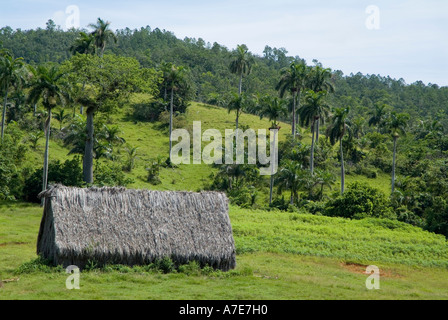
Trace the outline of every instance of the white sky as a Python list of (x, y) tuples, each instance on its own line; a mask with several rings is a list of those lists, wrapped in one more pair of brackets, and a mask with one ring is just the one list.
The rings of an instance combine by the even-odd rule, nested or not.
[[(395, 0), (391, 1), (377, 0), (304, 1), (300, 0), (231, 0), (223, 1), (201, 0), (183, 1), (177, 0), (153, 1), (133, 0), (125, 1), (61, 0), (0, 0), (0, 27), (7, 26), (24, 29), (44, 28), (47, 20), (51, 18), (65, 29), (66, 20), (70, 22), (70, 12), (65, 12), (72, 4), (79, 9), (79, 25), (84, 28), (99, 17), (112, 22), (112, 29), (149, 27), (169, 30), (182, 40), (185, 36), (203, 39), (207, 42), (217, 42), (231, 49), (242, 43), (246, 44), (252, 52), (261, 55), (265, 45), (287, 48), (288, 55), (304, 57), (310, 64), (314, 58), (335, 70), (341, 70), (346, 74), (361, 72), (365, 74), (378, 74), (398, 79), (403, 78), (408, 84), (420, 80), (424, 82), (448, 86), (448, 0)], [(375, 6), (379, 11), (378, 29), (368, 29), (365, 22), (372, 17), (373, 12), (367, 13), (366, 8), (371, 5)]]

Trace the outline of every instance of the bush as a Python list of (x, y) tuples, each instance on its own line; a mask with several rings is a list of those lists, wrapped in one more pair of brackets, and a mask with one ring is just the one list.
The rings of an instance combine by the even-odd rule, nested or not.
[(281, 198), (278, 197), (274, 199), (273, 200), (269, 207), (278, 209), (282, 211), (287, 211), (290, 205), (290, 201), (286, 200), (283, 195)]
[(157, 100), (152, 102), (148, 103), (137, 104), (133, 105), (133, 110), (132, 115), (135, 120), (141, 121), (145, 121), (154, 122), (158, 120), (161, 113), (168, 109), (167, 103), (162, 100)]
[(384, 218), (396, 219), (396, 216), (391, 209), (389, 201), (382, 192), (365, 184), (357, 182), (349, 185), (343, 195), (340, 195), (327, 203), (325, 210), (326, 215), (335, 217), (341, 217), (353, 219), (361, 219), (369, 217)]
[(126, 177), (122, 170), (122, 166), (118, 163), (112, 163), (108, 161), (103, 162), (97, 161), (95, 166), (94, 175), (94, 185), (101, 187), (106, 186), (112, 187), (117, 186), (125, 187), (130, 184), (134, 182), (132, 179)]
[[(79, 187), (83, 186), (83, 181), (82, 170), (80, 164), (80, 158), (76, 157), (71, 160), (66, 160), (63, 164), (58, 160), (49, 163), (48, 172), (48, 184), (62, 184), (66, 186)], [(23, 196), (26, 201), (39, 203), (41, 201), (36, 197), (42, 190), (42, 182), (43, 168), (35, 170), (25, 181), (25, 184), (23, 190)]]

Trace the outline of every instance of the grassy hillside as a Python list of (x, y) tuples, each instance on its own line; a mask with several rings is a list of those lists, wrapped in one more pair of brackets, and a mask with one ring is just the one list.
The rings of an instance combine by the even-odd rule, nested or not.
[[(109, 120), (112, 125), (117, 125), (121, 131), (120, 136), (125, 139), (128, 144), (138, 148), (138, 155), (135, 170), (125, 175), (135, 181), (128, 187), (161, 190), (175, 190), (196, 191), (200, 190), (210, 183), (210, 174), (217, 170), (213, 167), (205, 164), (197, 165), (181, 165), (176, 168), (163, 168), (160, 174), (161, 184), (155, 186), (147, 182), (147, 166), (150, 160), (160, 155), (165, 160), (168, 156), (168, 129), (161, 128), (160, 123), (140, 122), (134, 120), (129, 116), (130, 108), (126, 106), (117, 113), (110, 116)], [(224, 137), (225, 129), (231, 129), (235, 127), (235, 116), (233, 112), (229, 113), (226, 109), (209, 105), (193, 102), (187, 111), (185, 121), (187, 129), (191, 128), (194, 121), (200, 121), (202, 125), (202, 132), (208, 129), (218, 129)], [(390, 191), (390, 176), (380, 173), (376, 179), (369, 179), (363, 176), (355, 175), (346, 175), (347, 182), (362, 181), (381, 190), (387, 195)], [(240, 125), (256, 130), (261, 129), (267, 129), (271, 126), (269, 121), (250, 114), (243, 114), (240, 118)], [(59, 160), (64, 161), (73, 157), (68, 155), (69, 149), (63, 146), (62, 141), (53, 139), (50, 144), (50, 160)], [(30, 162), (35, 167), (42, 166), (44, 147), (44, 139), (40, 139), (37, 151), (30, 153)], [(291, 125), (282, 122), (278, 140), (283, 141), (291, 131)], [(130, 103), (141, 103), (149, 98), (145, 95), (135, 94)], [(310, 143), (311, 138), (305, 133), (303, 143)], [(267, 201), (268, 197), (266, 188), (266, 195), (258, 201)], [(124, 151), (119, 149), (120, 156), (125, 158)], [(337, 179), (334, 190), (339, 188)], [(59, 125), (53, 120), (54, 127)]]

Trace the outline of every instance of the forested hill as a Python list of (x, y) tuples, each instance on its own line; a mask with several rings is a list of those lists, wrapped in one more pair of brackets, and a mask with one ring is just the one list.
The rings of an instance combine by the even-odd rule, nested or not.
[[(134, 57), (145, 67), (156, 66), (163, 61), (171, 62), (189, 68), (195, 96), (195, 100), (219, 105), (226, 95), (237, 88), (238, 78), (229, 71), (232, 50), (217, 43), (207, 43), (202, 39), (191, 38), (179, 39), (171, 32), (148, 26), (139, 30), (122, 29), (116, 31), (117, 42), (108, 45), (105, 52)], [(375, 104), (387, 104), (395, 108), (399, 112), (407, 112), (414, 118), (436, 119), (447, 125), (448, 87), (440, 87), (436, 84), (426, 84), (419, 82), (408, 84), (402, 79), (396, 80), (387, 76), (355, 74), (345, 75), (340, 71), (333, 70), (333, 79), (336, 90), (332, 98), (332, 105), (349, 107), (355, 115), (365, 116), (373, 109)], [(46, 29), (23, 30), (4, 27), (0, 29), (0, 47), (10, 49), (16, 57), (23, 57), (26, 63), (61, 62), (72, 56), (69, 49), (78, 36), (80, 30), (63, 31), (49, 21)], [(275, 87), (279, 78), (280, 70), (301, 57), (288, 56), (288, 52), (283, 48), (272, 48), (267, 45), (262, 56), (253, 55), (256, 63), (252, 72), (243, 83), (244, 91), (250, 94), (277, 94)], [(308, 64), (319, 63), (315, 61), (307, 62)], [(323, 66), (329, 69), (333, 66)]]

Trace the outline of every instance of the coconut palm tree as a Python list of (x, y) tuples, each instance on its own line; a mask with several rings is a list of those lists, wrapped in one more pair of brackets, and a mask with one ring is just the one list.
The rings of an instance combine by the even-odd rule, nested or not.
[(117, 38), (113, 31), (109, 29), (110, 27), (110, 22), (102, 20), (101, 18), (98, 18), (96, 24), (91, 24), (88, 26), (94, 29), (91, 33), (94, 39), (94, 43), (98, 54), (101, 58), (104, 54), (104, 52), (106, 45), (109, 41), (111, 38), (115, 43), (117, 42)]
[(42, 189), (47, 190), (48, 169), (49, 149), (49, 143), (51, 126), (52, 110), (54, 108), (58, 105), (64, 105), (69, 99), (67, 84), (64, 80), (65, 74), (59, 71), (56, 66), (48, 67), (42, 65), (35, 69), (30, 67), (32, 74), (32, 78), (30, 86), (30, 90), (28, 100), (32, 103), (36, 103), (41, 99), (43, 106), (47, 109), (48, 117), (45, 123), (46, 144), (45, 149), (44, 159), (43, 178)]
[(408, 114), (404, 113), (397, 114), (395, 111), (391, 112), (386, 120), (385, 125), (387, 132), (392, 136), (394, 144), (393, 149), (393, 155), (392, 178), (392, 193), (396, 192), (395, 191), (396, 169), (396, 162), (397, 142), (400, 136), (406, 134), (406, 128), (410, 117)]
[(338, 141), (340, 145), (340, 151), (341, 173), (341, 194), (345, 193), (344, 192), (345, 186), (345, 177), (344, 162), (343, 147), (342, 140), (348, 129), (348, 119), (347, 119), (349, 112), (349, 108), (336, 108), (333, 114), (330, 125), (327, 129), (327, 138), (329, 138), (332, 145), (335, 145)]
[(22, 84), (25, 80), (26, 71), (24, 65), (23, 58), (14, 58), (7, 50), (2, 50), (0, 53), (0, 84), (3, 90), (4, 94), (4, 100), (2, 116), (1, 131), (1, 140), (3, 144), (5, 123), (6, 119), (6, 114), (8, 95), (10, 88), (17, 87)]
[(306, 93), (304, 105), (299, 109), (299, 113), (301, 124), (305, 126), (310, 126), (312, 135), (312, 139), (310, 161), (310, 170), (313, 175), (314, 172), (314, 152), (316, 137), (316, 128), (318, 123), (324, 124), (326, 119), (329, 114), (330, 106), (325, 102), (325, 98), (328, 92), (325, 91), (315, 92), (311, 90)]
[(292, 96), (293, 105), (292, 110), (292, 134), (294, 138), (296, 135), (296, 124), (299, 122), (296, 116), (297, 108), (300, 107), (300, 103), (301, 93), (305, 90), (307, 83), (309, 75), (310, 69), (302, 62), (292, 62), (289, 67), (281, 71), (281, 77), (276, 87), (279, 92), (281, 97), (283, 98), (286, 92), (290, 92)]
[[(275, 130), (274, 133), (274, 150), (270, 150), (274, 156), (277, 156), (277, 152), (275, 149), (275, 144), (277, 131), (280, 130), (280, 126), (279, 126), (277, 121), (281, 116), (286, 116), (287, 112), (286, 101), (278, 98), (277, 97), (273, 98), (268, 96), (261, 99), (260, 104), (260, 112), (259, 110), (260, 119), (267, 117), (272, 124), (270, 129)], [(274, 174), (271, 174), (270, 187), (270, 197), (269, 204), (272, 204), (273, 191), (274, 179)]]
[(254, 62), (254, 57), (250, 54), (246, 45), (238, 45), (234, 53), (234, 58), (230, 65), (230, 71), (235, 74), (239, 75), (239, 83), (238, 92), (240, 96), (242, 92), (242, 84), (243, 76), (251, 73)]

